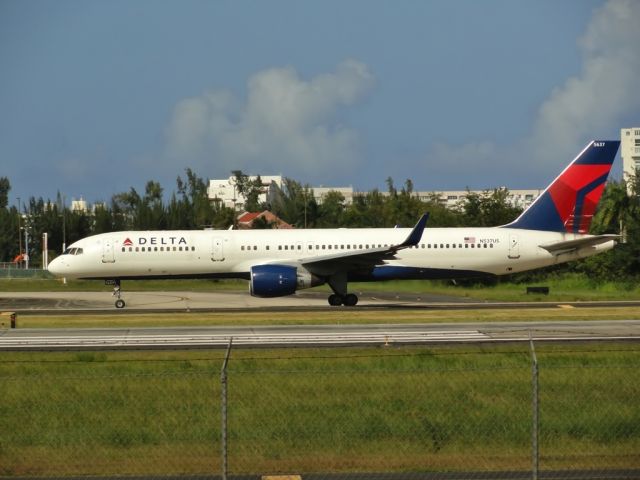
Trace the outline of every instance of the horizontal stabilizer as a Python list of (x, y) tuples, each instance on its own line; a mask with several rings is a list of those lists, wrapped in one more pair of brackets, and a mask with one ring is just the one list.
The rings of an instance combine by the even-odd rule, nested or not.
[(584, 248), (596, 246), (613, 240), (614, 241), (619, 239), (620, 235), (596, 235), (594, 236), (589, 236), (571, 240), (558, 242), (546, 245), (541, 245), (539, 246), (552, 254), (557, 255)]

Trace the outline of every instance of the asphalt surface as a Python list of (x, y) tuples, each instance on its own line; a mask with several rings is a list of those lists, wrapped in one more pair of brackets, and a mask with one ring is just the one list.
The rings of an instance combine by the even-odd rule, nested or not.
[(116, 309), (114, 305), (115, 299), (108, 290), (102, 292), (0, 292), (0, 311), (14, 311), (20, 314), (51, 314), (118, 313), (137, 312), (166, 313), (192, 311), (233, 311), (270, 310), (275, 311), (288, 310), (309, 311), (341, 308), (347, 310), (351, 308), (362, 309), (451, 309), (522, 308), (545, 308), (566, 305), (585, 308), (592, 307), (616, 307), (623, 306), (640, 307), (640, 301), (611, 302), (607, 301), (585, 302), (549, 302), (541, 301), (519, 302), (479, 302), (457, 297), (427, 294), (386, 294), (359, 292), (360, 301), (356, 307), (330, 307), (327, 302), (327, 294), (322, 292), (301, 292), (291, 296), (274, 298), (255, 298), (244, 292), (125, 292), (122, 297), (126, 302), (125, 309)]

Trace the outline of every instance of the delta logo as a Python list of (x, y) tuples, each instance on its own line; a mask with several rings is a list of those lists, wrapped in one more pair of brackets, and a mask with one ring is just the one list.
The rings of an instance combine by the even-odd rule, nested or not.
[[(169, 236), (171, 237), (141, 237), (137, 239), (137, 245), (165, 245), (170, 246), (175, 245), (186, 246), (187, 244), (185, 237)], [(126, 247), (135, 245), (131, 239), (127, 237), (124, 241), (122, 245)]]

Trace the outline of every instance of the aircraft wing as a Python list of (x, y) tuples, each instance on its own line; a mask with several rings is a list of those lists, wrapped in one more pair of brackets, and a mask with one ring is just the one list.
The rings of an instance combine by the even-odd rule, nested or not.
[(595, 235), (593, 236), (587, 236), (572, 240), (558, 242), (544, 245), (539, 246), (554, 255), (558, 255), (572, 251), (588, 247), (593, 247), (613, 240), (617, 240), (621, 237), (618, 235)]
[(338, 271), (345, 271), (367, 269), (379, 265), (384, 264), (386, 260), (391, 260), (395, 258), (395, 254), (401, 249), (410, 248), (418, 244), (420, 241), (429, 216), (427, 212), (420, 219), (413, 228), (405, 240), (398, 244), (387, 247), (366, 249), (320, 256), (308, 257), (297, 260), (296, 263), (301, 264), (312, 273), (322, 276), (330, 275)]

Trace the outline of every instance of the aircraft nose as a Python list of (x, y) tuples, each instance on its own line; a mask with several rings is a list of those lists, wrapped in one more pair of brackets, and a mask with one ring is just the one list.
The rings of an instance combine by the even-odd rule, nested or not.
[(63, 276), (65, 272), (67, 266), (64, 262), (62, 258), (56, 258), (50, 262), (47, 268), (49, 272), (55, 276)]

